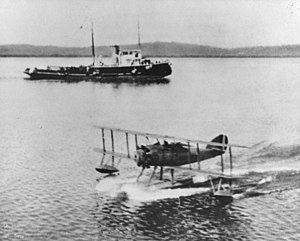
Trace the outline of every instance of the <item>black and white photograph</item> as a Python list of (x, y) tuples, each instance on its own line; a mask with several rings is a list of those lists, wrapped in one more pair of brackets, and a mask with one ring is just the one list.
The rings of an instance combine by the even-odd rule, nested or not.
[(207, 240), (212, 241), (275, 241), (300, 241), (300, 1), (293, 0), (0, 0), (0, 241), (121, 241), (125, 240), (144, 241), (160, 240), (177, 241)]

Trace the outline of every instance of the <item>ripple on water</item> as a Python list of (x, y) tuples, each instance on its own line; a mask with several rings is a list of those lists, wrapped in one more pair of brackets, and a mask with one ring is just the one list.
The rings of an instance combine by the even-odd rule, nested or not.
[(272, 194), (254, 198), (248, 198), (240, 201), (232, 207), (232, 212), (237, 213), (247, 219), (248, 224), (244, 227), (249, 230), (249, 236), (252, 240), (257, 239), (270, 240), (274, 240), (274, 237), (280, 237), (281, 240), (300, 240), (300, 223), (299, 219), (295, 213), (299, 213), (300, 209), (300, 188), (279, 193), (272, 193)]
[(93, 239), (97, 234), (97, 230), (89, 228), (95, 225), (92, 214), (93, 196), (89, 195), (90, 191), (85, 189), (85, 184), (80, 183), (76, 189), (71, 187), (75, 184), (66, 179), (60, 179), (49, 181), (48, 177), (41, 175), (30, 179), (24, 178), (17, 182), (12, 183), (10, 187), (1, 192), (0, 206), (1, 226), (5, 228), (4, 232), (0, 232), (1, 240), (50, 240), (54, 239), (61, 240), (74, 240)]
[[(225, 206), (215, 203), (205, 194), (190, 193), (192, 196), (165, 199), (149, 198), (143, 192), (134, 193), (123, 190), (126, 194), (111, 199), (94, 192), (94, 183), (98, 175), (93, 168), (101, 161), (92, 148), (100, 146), (99, 133), (91, 126), (100, 124), (178, 136), (211, 138), (217, 130), (225, 130), (233, 142), (245, 145), (260, 144), (246, 150), (239, 156), (234, 152), (236, 158), (235, 168), (245, 172), (275, 169), (299, 169), (299, 112), (290, 110), (299, 105), (299, 82), (296, 77), (300, 75), (299, 59), (219, 59), (173, 59), (174, 72), (170, 84), (162, 86), (108, 85), (87, 82), (75, 83), (65, 83), (46, 81), (29, 81), (14, 77), (10, 73), (22, 73), (26, 65), (46, 65), (50, 62), (65, 66), (67, 59), (25, 58), (7, 58), (1, 60), (5, 67), (0, 74), (0, 135), (0, 240), (173, 240), (275, 240), (299, 240), (299, 187), (288, 181), (284, 187), (293, 187), (290, 191), (276, 192), (262, 196), (243, 198)], [(131, 200), (130, 194), (140, 196), (140, 202)], [(196, 67), (191, 71), (184, 71), (192, 65)], [(230, 112), (235, 114), (234, 121), (226, 110)], [(174, 102), (174, 96), (184, 101)], [(202, 91), (199, 95), (199, 83)], [(168, 194), (163, 197), (175, 197)], [(276, 138), (269, 138), (274, 133)], [(78, 59), (79, 65), (83, 59)], [(279, 189), (284, 185), (279, 183)]]
[(108, 239), (120, 235), (145, 238), (164, 240), (270, 240), (274, 240), (274, 238), (281, 237), (281, 240), (300, 240), (299, 230), (300, 224), (297, 213), (300, 211), (300, 189), (295, 189), (290, 191), (286, 191), (279, 193), (273, 193), (268, 195), (237, 200), (232, 203), (224, 205), (215, 202), (207, 194), (199, 194), (188, 197), (182, 197), (181, 203), (176, 199), (165, 199), (152, 202), (144, 203), (133, 208), (129, 205), (126, 205), (129, 201), (124, 202), (116, 199), (103, 199), (99, 205), (95, 213), (95, 217), (100, 224), (99, 228), (103, 234), (108, 232), (113, 229), (115, 234), (112, 236), (104, 236)]

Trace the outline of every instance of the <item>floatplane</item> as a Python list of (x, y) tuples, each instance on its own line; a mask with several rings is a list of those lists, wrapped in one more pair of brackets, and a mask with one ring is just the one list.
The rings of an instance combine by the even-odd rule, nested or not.
[[(98, 126), (93, 126), (101, 131), (102, 148), (97, 147), (93, 150), (103, 154), (101, 165), (95, 168), (98, 172), (111, 175), (120, 172), (114, 165), (114, 158), (124, 158), (134, 160), (141, 170), (137, 177), (137, 183), (143, 174), (145, 169), (153, 167), (153, 170), (148, 182), (149, 186), (159, 166), (160, 168), (159, 180), (166, 182), (163, 178), (164, 174), (164, 170), (170, 170), (171, 180), (165, 188), (179, 188), (200, 186), (205, 183), (211, 186), (212, 195), (218, 199), (232, 199), (233, 194), (232, 181), (238, 179), (244, 179), (245, 177), (232, 175), (233, 164), (232, 159), (232, 148), (249, 148), (241, 145), (229, 144), (227, 135), (220, 134), (210, 141), (195, 140), (175, 137), (166, 135), (153, 134), (115, 128)], [(206, 160), (208, 160), (220, 156), (221, 162), (221, 168), (220, 172), (213, 172), (200, 169), (200, 163)], [(174, 176), (174, 171), (186, 172), (196, 174), (196, 176), (203, 175), (207, 177), (200, 182), (195, 181), (195, 178), (180, 179), (176, 180)], [(230, 173), (224, 175), (224, 155), (228, 148)], [(119, 152), (116, 150), (115, 139), (117, 133), (119, 138), (123, 138), (123, 151)], [(103, 159), (106, 154), (112, 156), (112, 165), (104, 164)], [(135, 146), (134, 152), (130, 151), (130, 144)], [(155, 139), (155, 143), (145, 144), (143, 143), (149, 143), (150, 139)], [(194, 163), (198, 163), (198, 168), (193, 168)], [(200, 145), (204, 145), (204, 148), (200, 148)], [(129, 142), (133, 139), (132, 143)]]

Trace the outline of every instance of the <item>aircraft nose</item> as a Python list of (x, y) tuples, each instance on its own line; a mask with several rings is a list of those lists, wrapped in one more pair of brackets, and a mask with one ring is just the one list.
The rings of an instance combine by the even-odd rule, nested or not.
[(144, 151), (139, 149), (139, 150), (136, 151), (135, 158), (134, 158), (138, 166), (139, 166), (143, 165), (144, 161), (144, 155), (145, 155)]
[(135, 155), (135, 160), (138, 166), (148, 166), (148, 161), (150, 157), (151, 159), (151, 154), (146, 152), (142, 150), (137, 150), (136, 154)]

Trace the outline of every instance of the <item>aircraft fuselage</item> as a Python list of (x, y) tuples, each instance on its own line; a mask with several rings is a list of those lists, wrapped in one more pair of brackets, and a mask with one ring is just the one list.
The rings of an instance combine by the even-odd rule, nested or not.
[(208, 159), (218, 156), (225, 152), (217, 149), (207, 149), (197, 150), (197, 148), (192, 148), (184, 147), (178, 144), (174, 144), (172, 143), (167, 146), (158, 144), (150, 145), (146, 146), (143, 150), (137, 150), (137, 164), (140, 166), (179, 166), (191, 163), (199, 162)]

